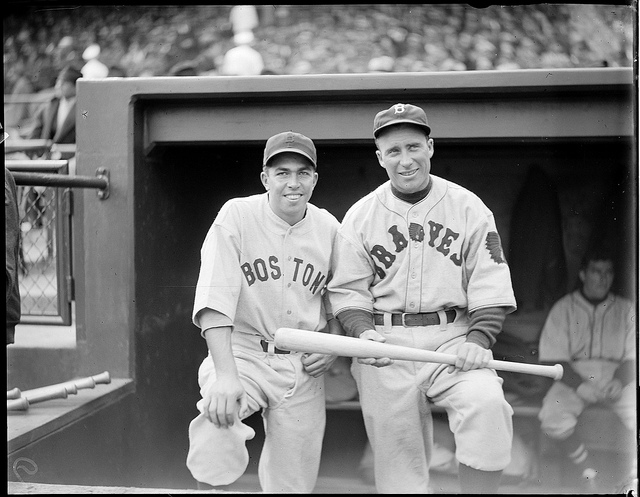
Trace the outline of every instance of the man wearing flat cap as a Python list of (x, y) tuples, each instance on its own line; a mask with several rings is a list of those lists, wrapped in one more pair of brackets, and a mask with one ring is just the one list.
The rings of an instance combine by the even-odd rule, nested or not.
[(344, 217), (333, 248), (334, 276), (327, 287), (333, 311), (348, 336), (445, 353), (455, 356), (455, 365), (368, 358), (352, 360), (352, 372), (358, 388), (367, 434), (373, 450), (375, 483), (378, 493), (429, 493), (429, 462), (433, 447), (433, 427), (429, 403), (445, 408), (455, 438), (461, 493), (497, 493), (502, 470), (509, 464), (512, 438), (512, 408), (505, 400), (500, 377), (485, 365), (492, 359), (491, 350), (507, 313), (516, 309), (509, 268), (505, 260), (493, 214), (476, 195), (461, 186), (430, 173), (435, 148), (425, 110), (413, 104), (398, 103), (375, 114), (373, 132), (378, 162), (390, 179), (354, 204)]
[(193, 322), (201, 331), (209, 352), (199, 368), (198, 380), (202, 397), (197, 404), (199, 414), (190, 424), (187, 466), (201, 489), (233, 484), (244, 472), (250, 460), (245, 443), (256, 434), (242, 420), (260, 410), (264, 419), (265, 439), (259, 463), (259, 477), (262, 490), (268, 493), (284, 492), (311, 493), (317, 480), (325, 423), (324, 373), (334, 364), (335, 356), (291, 352), (275, 347), (274, 334), (281, 326), (343, 335), (339, 322), (332, 316), (325, 289), (333, 273), (330, 260), (332, 245), (339, 223), (333, 215), (309, 202), (318, 178), (316, 149), (312, 140), (297, 132), (285, 131), (268, 138), (265, 147), (260, 176), (265, 193), (228, 200), (218, 213), (202, 245), (200, 270), (195, 293)]

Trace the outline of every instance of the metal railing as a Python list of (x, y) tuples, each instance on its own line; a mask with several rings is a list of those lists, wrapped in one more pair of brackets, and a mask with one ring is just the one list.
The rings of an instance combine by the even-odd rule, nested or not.
[[(72, 263), (72, 242), (73, 188), (96, 188), (98, 197), (103, 200), (109, 197), (109, 172), (102, 168), (98, 169), (95, 177), (69, 175), (69, 160), (23, 159), (5, 158), (5, 165), (12, 173), (17, 184), (21, 233), (20, 242), (20, 266), (19, 279), (21, 298), (21, 324), (49, 324), (70, 325), (72, 321), (71, 307), (74, 296), (74, 281)], [(20, 147), (8, 147), (12, 152)]]

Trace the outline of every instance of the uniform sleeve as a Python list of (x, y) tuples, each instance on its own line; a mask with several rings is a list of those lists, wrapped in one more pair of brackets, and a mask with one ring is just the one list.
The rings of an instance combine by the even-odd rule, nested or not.
[(468, 306), (470, 313), (484, 307), (504, 307), (507, 314), (516, 310), (516, 303), (513, 291), (510, 271), (503, 250), (493, 215), (489, 213), (481, 219), (469, 240), (469, 244), (466, 249), (465, 268), (467, 283)]
[(215, 310), (225, 315), (233, 322), (235, 317), (242, 281), (242, 276), (239, 269), (239, 247), (237, 237), (218, 221), (223, 215), (222, 209), (220, 214), (209, 230), (201, 249), (201, 264), (196, 288), (194, 305), (192, 317), (194, 324), (198, 327), (197, 315), (200, 310), (207, 308)]
[(539, 343), (539, 361), (544, 362), (554, 362), (571, 361), (571, 353), (569, 343), (569, 338), (567, 332), (568, 328), (568, 315), (561, 300), (551, 308), (541, 332)]
[(364, 249), (358, 246), (339, 232), (334, 240), (332, 256), (332, 265), (334, 272), (333, 278), (327, 286), (333, 314), (337, 315), (345, 309), (361, 309), (373, 313), (373, 298), (369, 289), (374, 279), (374, 271), (369, 258)]

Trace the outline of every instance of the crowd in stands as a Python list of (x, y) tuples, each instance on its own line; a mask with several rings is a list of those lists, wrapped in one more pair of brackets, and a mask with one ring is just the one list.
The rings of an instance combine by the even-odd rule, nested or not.
[[(261, 54), (264, 62), (263, 74), (336, 74), (380, 71), (397, 72), (621, 66), (632, 67), (634, 58), (634, 12), (630, 5), (551, 4), (475, 7), (465, 4), (348, 4), (344, 5), (255, 5), (259, 20), (251, 46)], [(82, 57), (89, 46), (99, 46), (98, 60), (109, 69), (109, 76), (145, 77), (179, 74), (219, 74), (224, 56), (234, 45), (234, 34), (230, 19), (232, 5), (166, 6), (61, 6), (48, 8), (43, 3), (6, 9), (3, 26), (5, 94), (18, 91), (16, 87), (36, 92), (52, 87), (61, 68), (70, 62), (82, 66), (88, 62)]]

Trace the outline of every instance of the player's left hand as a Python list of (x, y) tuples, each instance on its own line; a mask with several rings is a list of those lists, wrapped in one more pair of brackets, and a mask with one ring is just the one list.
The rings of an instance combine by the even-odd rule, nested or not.
[(614, 401), (618, 400), (622, 393), (623, 387), (622, 382), (618, 379), (614, 377), (604, 388), (604, 395), (607, 400)]
[(327, 372), (331, 369), (331, 367), (336, 360), (338, 356), (315, 353), (305, 353), (302, 357), (302, 363), (306, 372), (313, 377), (318, 377)]
[(489, 361), (494, 358), (490, 349), (486, 349), (477, 344), (470, 342), (465, 342), (458, 348), (455, 365), (450, 365), (448, 369), (449, 374), (455, 371), (467, 371), (473, 369), (486, 367)]

